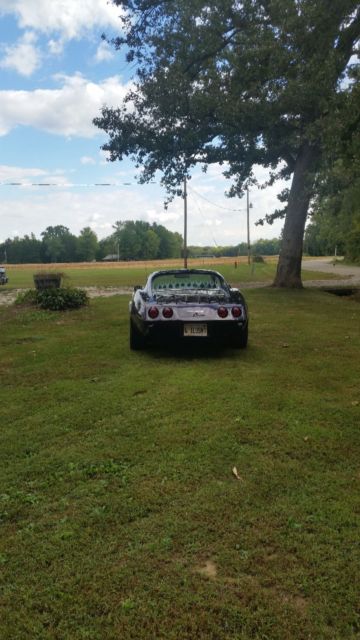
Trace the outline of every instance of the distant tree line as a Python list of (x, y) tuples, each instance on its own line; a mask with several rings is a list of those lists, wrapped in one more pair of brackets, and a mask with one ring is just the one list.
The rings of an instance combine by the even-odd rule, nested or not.
[[(197, 258), (211, 256), (219, 257), (223, 256), (228, 257), (246, 256), (248, 253), (248, 244), (244, 242), (236, 245), (224, 246), (206, 246), (202, 247), (198, 246), (190, 246), (188, 249), (188, 253), (189, 257)], [(251, 247), (251, 255), (278, 255), (280, 251), (281, 238), (274, 238), (272, 239), (260, 239), (253, 243)]]
[(142, 260), (180, 257), (183, 243), (181, 235), (170, 231), (161, 225), (138, 221), (118, 221), (114, 226), (114, 232), (106, 238), (99, 240), (95, 232), (89, 227), (83, 228), (78, 236), (72, 234), (68, 228), (62, 225), (49, 226), (41, 234), (41, 239), (36, 238), (34, 234), (6, 239), (0, 246), (0, 262), (6, 262), (14, 264), (39, 263), (87, 262), (104, 260), (108, 255), (114, 260)]
[[(180, 233), (170, 231), (163, 226), (156, 223), (150, 224), (143, 221), (118, 221), (113, 225), (114, 233), (103, 239), (99, 240), (95, 232), (89, 227), (83, 228), (78, 236), (72, 234), (68, 228), (62, 225), (49, 226), (41, 234), (41, 239), (36, 238), (34, 234), (26, 235), (22, 237), (9, 238), (0, 244), (0, 262), (7, 262), (11, 264), (42, 263), (86, 262), (106, 260), (145, 260), (175, 258), (181, 258), (183, 251), (183, 239)], [(242, 256), (247, 255), (248, 248), (246, 243), (242, 243), (232, 246), (188, 246), (188, 256), (195, 258), (199, 257)], [(280, 247), (280, 239), (276, 238), (270, 240), (262, 239), (258, 240), (251, 246), (252, 255), (275, 255), (279, 253)]]

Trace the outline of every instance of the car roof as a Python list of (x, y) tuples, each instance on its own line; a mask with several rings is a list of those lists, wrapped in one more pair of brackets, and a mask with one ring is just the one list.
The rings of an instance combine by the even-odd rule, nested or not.
[(149, 279), (153, 278), (160, 275), (184, 274), (213, 274), (220, 277), (222, 279), (224, 279), (222, 275), (218, 272), (214, 270), (208, 269), (183, 269), (173, 269), (159, 270), (154, 272), (150, 274)]

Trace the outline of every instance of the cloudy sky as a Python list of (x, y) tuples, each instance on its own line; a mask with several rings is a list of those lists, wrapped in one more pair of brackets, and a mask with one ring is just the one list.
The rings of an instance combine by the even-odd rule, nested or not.
[[(92, 119), (99, 114), (102, 105), (116, 106), (121, 103), (134, 73), (134, 67), (127, 64), (122, 53), (116, 52), (101, 40), (101, 34), (114, 35), (119, 31), (118, 9), (105, 0), (0, 0), (0, 241), (34, 232), (37, 237), (49, 225), (63, 224), (77, 235), (84, 226), (89, 226), (102, 238), (110, 234), (116, 220), (140, 219), (162, 223), (172, 231), (183, 232), (183, 203), (181, 199), (175, 200), (166, 211), (163, 204), (165, 194), (157, 184), (137, 185), (135, 168), (129, 161), (109, 163), (99, 148), (106, 137), (92, 125)], [(224, 198), (228, 183), (222, 176), (220, 167), (212, 166), (206, 175), (195, 170), (189, 185), (188, 213), (188, 244), (219, 245), (246, 241), (246, 201)], [(275, 188), (251, 192), (251, 217), (252, 223), (278, 205)], [(282, 228), (280, 223), (271, 226), (257, 227), (251, 224), (251, 239), (277, 236)], [(32, 186), (51, 182), (57, 186)], [(111, 183), (111, 186), (92, 186), (97, 183)]]

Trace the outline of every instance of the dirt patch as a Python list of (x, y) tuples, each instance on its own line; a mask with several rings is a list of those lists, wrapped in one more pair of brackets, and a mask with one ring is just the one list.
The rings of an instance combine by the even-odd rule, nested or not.
[(217, 568), (215, 564), (212, 560), (207, 560), (204, 565), (200, 566), (195, 569), (197, 573), (198, 573), (202, 575), (207, 578), (214, 580), (217, 576)]
[(103, 297), (110, 297), (116, 295), (130, 295), (133, 291), (133, 287), (109, 287), (103, 288), (91, 286), (87, 287), (82, 287), (87, 293), (90, 298)]
[(17, 296), (22, 290), (19, 289), (17, 290), (8, 291), (4, 292), (0, 292), (0, 306), (8, 306), (12, 304), (15, 300)]

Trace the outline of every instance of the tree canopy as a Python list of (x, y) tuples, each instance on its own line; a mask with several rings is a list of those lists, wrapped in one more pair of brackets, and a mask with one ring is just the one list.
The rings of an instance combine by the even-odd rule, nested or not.
[(313, 202), (311, 223), (307, 228), (305, 236), (305, 250), (312, 255), (333, 252), (337, 246), (338, 255), (343, 254), (351, 260), (360, 260), (360, 84), (354, 84), (346, 95), (346, 112), (343, 116), (328, 133), (327, 149), (322, 169), (319, 173), (316, 183), (316, 195)]
[(344, 81), (357, 62), (354, 55), (360, 32), (360, 9), (356, 0), (291, 0), (220, 0), (210, 4), (201, 0), (111, 0), (122, 9), (123, 34), (112, 41), (116, 48), (126, 46), (128, 62), (137, 62), (137, 76), (124, 104), (115, 109), (104, 108), (94, 123), (110, 136), (103, 148), (109, 152), (112, 161), (131, 156), (142, 170), (141, 181), (150, 181), (158, 170), (162, 171), (162, 181), (170, 196), (181, 193), (181, 182), (195, 164), (221, 163), (224, 167), (224, 175), (231, 180), (229, 196), (241, 196), (245, 186), (255, 182), (254, 167), (259, 164), (270, 170), (269, 184), (280, 178), (292, 179), (291, 188), (282, 192), (283, 209), (265, 216), (268, 222), (278, 215), (285, 216), (282, 246), (275, 285), (301, 287), (300, 273), (304, 228), (317, 173), (322, 166), (326, 133), (342, 115), (349, 85)]
[(86, 262), (100, 260), (111, 254), (113, 260), (142, 260), (170, 258), (177, 258), (181, 256), (182, 239), (181, 235), (170, 231), (160, 224), (137, 221), (119, 221), (115, 223), (113, 234), (99, 241), (94, 231), (89, 227), (83, 228), (78, 237), (72, 234), (68, 228), (62, 225), (49, 226), (41, 234), (42, 240), (37, 239), (33, 233), (29, 236), (9, 238), (0, 244), (0, 262), (21, 263)]
[[(60, 225), (49, 227), (42, 233), (42, 240), (37, 239), (33, 233), (29, 236), (9, 238), (0, 244), (0, 263), (7, 262), (11, 264), (44, 263), (52, 262), (50, 251), (53, 243), (48, 244), (50, 237), (52, 242), (55, 238), (60, 242), (59, 236), (63, 238), (69, 235), (76, 240), (72, 253), (68, 254), (68, 262), (98, 261), (110, 256), (112, 260), (137, 260), (170, 259), (179, 258), (182, 253), (183, 240), (181, 235), (170, 231), (165, 227), (156, 223), (150, 224), (144, 221), (137, 221), (117, 221), (113, 226), (114, 232), (109, 236), (98, 241), (96, 234), (88, 227), (83, 228), (78, 237), (72, 235), (67, 227)], [(188, 246), (188, 257), (195, 258), (213, 256), (219, 257), (224, 256), (234, 257), (247, 255), (248, 249), (246, 242), (237, 245), (223, 246)], [(253, 255), (275, 255), (279, 254), (280, 238), (260, 239), (254, 242), (252, 246)], [(60, 257), (58, 253), (54, 257)], [(56, 238), (58, 231), (60, 235)]]

